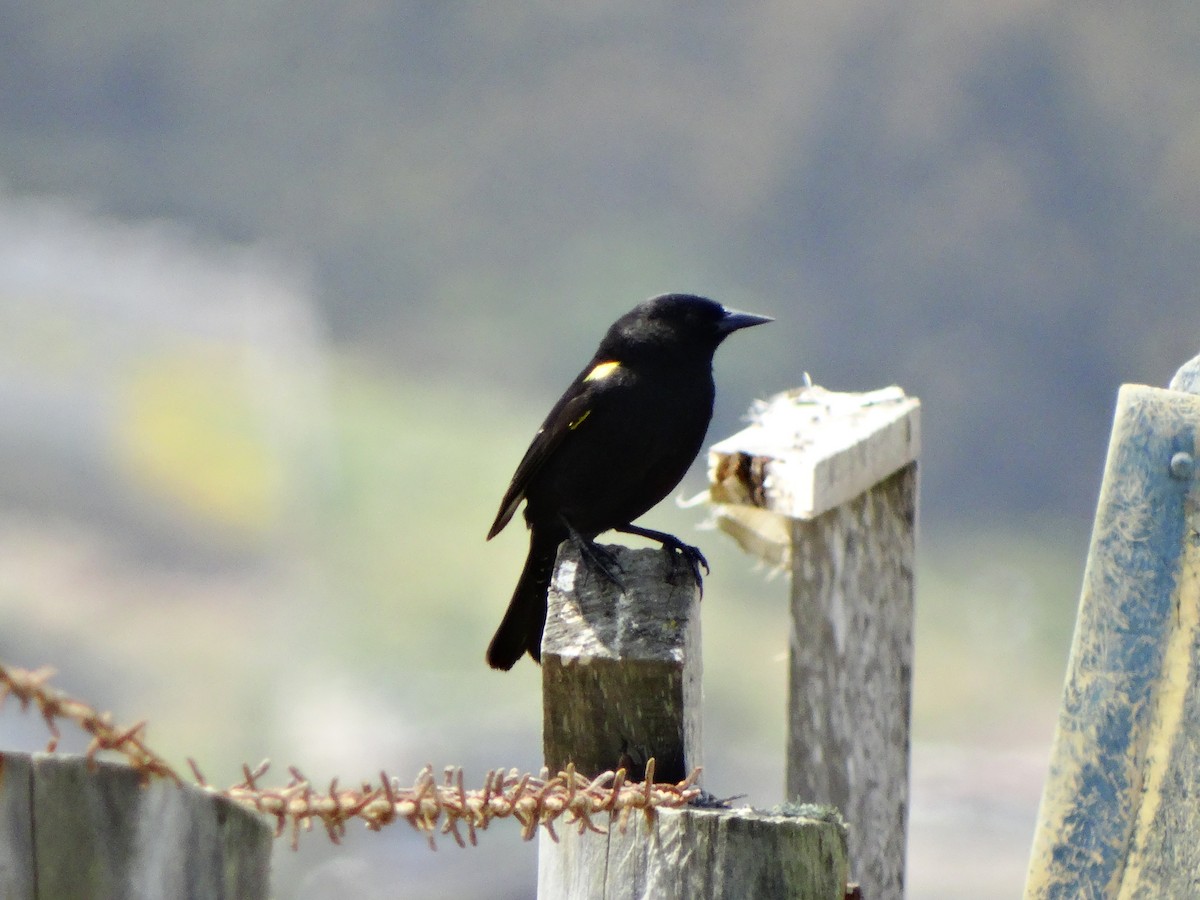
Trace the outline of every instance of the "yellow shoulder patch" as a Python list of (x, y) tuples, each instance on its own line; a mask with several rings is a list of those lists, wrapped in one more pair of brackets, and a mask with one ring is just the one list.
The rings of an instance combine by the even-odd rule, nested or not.
[(593, 381), (605, 379), (611, 375), (619, 368), (620, 364), (615, 361), (607, 361), (598, 364), (585, 376), (584, 381)]
[(568, 429), (572, 431), (578, 428), (590, 415), (591, 409), (585, 411), (579, 416), (572, 421), (568, 423)]

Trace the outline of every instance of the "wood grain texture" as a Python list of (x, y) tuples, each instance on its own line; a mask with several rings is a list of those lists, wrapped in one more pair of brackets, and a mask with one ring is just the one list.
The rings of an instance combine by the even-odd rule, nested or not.
[(33, 848), (33, 831), (31, 827), (33, 777), (31, 759), (24, 754), (0, 753), (0, 900), (36, 900), (35, 886), (36, 882)]
[[(22, 854), (29, 862), (18, 865), (18, 872), (31, 871), (36, 892), (21, 893), (20, 879), (0, 885), (1, 900), (48, 898), (63, 900), (166, 900), (191, 897), (218, 900), (267, 900), (272, 830), (263, 819), (236, 804), (192, 786), (180, 786), (166, 779), (152, 779), (143, 786), (137, 773), (126, 766), (101, 762), (91, 768), (83, 757), (42, 754), (0, 754), (5, 777), (0, 786), (0, 810), (4, 811), (1, 858), (6, 866)], [(26, 810), (24, 817), (8, 815), (23, 803)]]
[(851, 878), (861, 883), (864, 896), (884, 900), (903, 897), (908, 807), (916, 498), (917, 475), (915, 462), (848, 502), (810, 521), (793, 520), (791, 662), (790, 666), (787, 795), (792, 800), (832, 804), (840, 809), (850, 827)]
[(539, 847), (539, 898), (546, 900), (710, 900), (844, 900), (847, 872), (844, 826), (834, 820), (758, 812), (753, 810), (661, 809), (651, 825), (640, 814), (630, 819), (624, 832), (615, 823), (606, 834), (560, 829), (558, 844), (542, 833)]

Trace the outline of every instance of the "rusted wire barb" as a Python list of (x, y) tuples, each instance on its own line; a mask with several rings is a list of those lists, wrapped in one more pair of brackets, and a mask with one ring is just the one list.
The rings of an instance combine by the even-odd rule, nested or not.
[(181, 784), (181, 778), (162, 758), (148, 748), (142, 740), (146, 722), (140, 722), (130, 728), (124, 729), (114, 726), (109, 715), (99, 713), (85, 703), (48, 686), (46, 682), (56, 673), (52, 667), (44, 667), (34, 670), (11, 668), (0, 665), (0, 706), (11, 695), (17, 699), (22, 709), (26, 711), (31, 703), (36, 705), (51, 734), (47, 750), (53, 753), (61, 736), (57, 726), (57, 720), (72, 721), (92, 738), (85, 752), (89, 762), (94, 762), (96, 754), (103, 750), (113, 751), (123, 755), (143, 778), (154, 776), (169, 778)]
[[(695, 784), (700, 769), (678, 784), (654, 784), (654, 759), (647, 761), (645, 783), (628, 783), (624, 768), (589, 779), (575, 771), (573, 765), (552, 776), (544, 767), (538, 775), (494, 768), (486, 774), (482, 790), (467, 790), (461, 767), (446, 766), (439, 783), (430, 764), (423, 768), (410, 787), (382, 771), (377, 782), (364, 782), (359, 789), (340, 788), (336, 777), (321, 791), (295, 766), (288, 769), (290, 780), (281, 789), (260, 786), (271, 766), (266, 760), (253, 769), (243, 764), (243, 781), (223, 791), (211, 786), (196, 763), (188, 758), (195, 784), (208, 792), (231, 799), (275, 820), (277, 837), (290, 833), (292, 847), (297, 848), (301, 831), (311, 831), (319, 821), (332, 842), (339, 843), (350, 820), (359, 819), (372, 831), (402, 819), (425, 836), (435, 850), (437, 835), (450, 835), (460, 847), (477, 844), (477, 834), (494, 820), (511, 818), (520, 823), (523, 839), (530, 840), (541, 826), (557, 842), (555, 822), (603, 834), (614, 820), (623, 832), (633, 811), (641, 811), (649, 822), (658, 808), (684, 806), (701, 794)], [(24, 710), (35, 704), (51, 734), (47, 750), (54, 751), (61, 736), (56, 722), (68, 719), (92, 737), (86, 753), (91, 761), (101, 749), (118, 753), (144, 778), (166, 777), (182, 785), (184, 779), (144, 743), (145, 721), (123, 729), (85, 703), (48, 686), (53, 668), (30, 670), (0, 665), (0, 708), (11, 694)]]

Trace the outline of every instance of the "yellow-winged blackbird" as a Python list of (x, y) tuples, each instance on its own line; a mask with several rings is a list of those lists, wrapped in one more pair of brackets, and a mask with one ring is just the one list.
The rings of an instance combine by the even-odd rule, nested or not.
[(700, 551), (665, 533), (634, 526), (632, 522), (665, 497), (681, 480), (700, 449), (711, 418), (714, 396), (712, 361), (717, 346), (732, 331), (771, 321), (766, 317), (731, 310), (703, 297), (667, 293), (640, 304), (612, 324), (592, 359), (550, 411), (519, 464), (488, 535), (489, 540), (507, 525), (523, 498), (531, 538), (528, 556), (512, 599), (486, 654), (492, 668), (509, 670), (526, 651), (539, 662), (549, 583), (560, 542), (571, 538), (585, 558), (615, 582), (611, 557), (592, 542), (601, 531), (614, 530), (650, 538), (683, 555), (699, 579)]

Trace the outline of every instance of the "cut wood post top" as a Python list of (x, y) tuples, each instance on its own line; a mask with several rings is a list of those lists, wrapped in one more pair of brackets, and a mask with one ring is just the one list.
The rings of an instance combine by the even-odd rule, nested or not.
[(920, 444), (919, 423), (920, 401), (894, 386), (863, 393), (842, 393), (811, 385), (782, 393), (752, 406), (750, 426), (712, 446), (709, 452), (710, 498), (714, 503), (735, 503), (762, 507), (793, 518), (812, 519), (861, 493), (917, 458)]
[(740, 900), (747, 897), (796, 900), (842, 900), (849, 895), (845, 825), (834, 810), (811, 807), (764, 812), (747, 809), (661, 809), (651, 821), (641, 816), (623, 824), (613, 821), (605, 835), (565, 828), (554, 842), (545, 832), (540, 836), (538, 897), (548, 900), (569, 897), (584, 900), (620, 897), (652, 897), (656, 900)]
[(685, 561), (658, 550), (609, 545), (604, 548), (620, 568), (621, 587), (614, 584), (581, 559), (577, 549), (568, 541), (560, 550), (549, 594), (549, 607), (542, 647), (543, 655), (585, 662), (602, 659), (677, 662), (682, 659), (687, 629), (692, 623), (699, 590)]
[(812, 520), (854, 498), (917, 459), (920, 451), (920, 401), (896, 386), (860, 393), (834, 392), (816, 385), (806, 385), (755, 403), (750, 412), (751, 425), (712, 446), (709, 451), (709, 491), (706, 499), (714, 505), (717, 524), (751, 553), (774, 564), (787, 565), (790, 555), (789, 519)]

